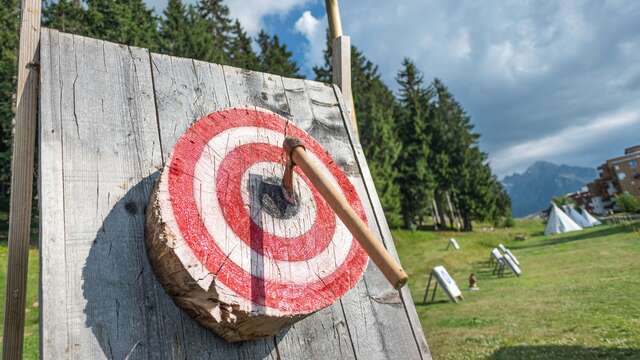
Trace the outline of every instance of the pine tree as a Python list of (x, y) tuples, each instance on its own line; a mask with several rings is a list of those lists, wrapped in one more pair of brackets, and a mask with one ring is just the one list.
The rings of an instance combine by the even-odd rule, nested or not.
[(223, 4), (223, 0), (200, 0), (197, 5), (197, 11), (200, 17), (205, 20), (208, 33), (211, 35), (211, 44), (212, 50), (209, 58), (205, 60), (221, 64), (228, 63), (228, 57), (226, 52), (229, 47), (230, 37), (230, 33), (232, 29), (232, 21), (229, 15), (229, 10), (227, 6)]
[(0, 0), (0, 200), (4, 203), (8, 200), (10, 183), (11, 169), (12, 133), (14, 113), (13, 108), (17, 77), (17, 58), (18, 36), (19, 16), (17, 0)]
[(259, 70), (260, 66), (259, 60), (252, 47), (252, 40), (244, 30), (238, 20), (235, 20), (231, 29), (231, 38), (229, 42), (228, 52), (229, 62), (234, 66), (254, 70)]
[(281, 44), (277, 35), (270, 37), (266, 32), (262, 31), (258, 34), (257, 42), (260, 49), (260, 53), (258, 57), (260, 65), (260, 70), (266, 72), (287, 77), (294, 77), (301, 78), (302, 76), (299, 72), (299, 67), (292, 57), (294, 55), (287, 48), (285, 44)]
[[(397, 227), (402, 224), (400, 191), (396, 181), (398, 174), (396, 167), (396, 163), (402, 147), (397, 135), (395, 120), (396, 101), (393, 94), (382, 80), (376, 66), (363, 55), (356, 47), (352, 47), (352, 89), (354, 96), (354, 105), (359, 128), (360, 142), (367, 159), (381, 203), (390, 226)], [(318, 81), (330, 82), (332, 69), (331, 62), (331, 48), (327, 37), (327, 47), (324, 52), (324, 67), (313, 67)]]
[(474, 147), (468, 149), (465, 153), (465, 166), (460, 169), (457, 174), (456, 188), (455, 195), (456, 201), (462, 216), (464, 231), (472, 231), (472, 220), (476, 219), (480, 220), (484, 220), (490, 217), (491, 210), (495, 205), (492, 201), (496, 199), (492, 194), (492, 177), (490, 168), (486, 163), (486, 154), (482, 153), (478, 148)]
[(510, 202), (504, 190), (492, 173), (487, 161), (487, 155), (479, 149), (478, 144), (480, 135), (474, 132), (474, 127), (468, 115), (441, 81), (435, 78), (431, 87), (436, 95), (436, 99), (433, 103), (430, 129), (432, 133), (431, 149), (433, 153), (432, 160), (432, 166), (435, 171), (438, 188), (453, 193), (453, 200), (462, 217), (464, 231), (472, 231), (472, 220), (490, 220), (495, 221), (501, 217), (508, 217), (510, 212)]
[(201, 17), (195, 7), (191, 5), (185, 6), (182, 0), (170, 0), (164, 12), (164, 18), (161, 20), (159, 33), (160, 37), (161, 51), (170, 55), (196, 59), (206, 61), (214, 61), (217, 57), (219, 50), (214, 48), (213, 36), (209, 31), (209, 25), (207, 21)]
[(161, 48), (162, 52), (176, 56), (188, 57), (189, 48), (188, 44), (189, 38), (187, 12), (186, 8), (181, 0), (169, 0), (167, 6), (164, 11), (164, 19), (162, 19), (160, 26)]
[(402, 196), (402, 214), (405, 227), (412, 228), (417, 224), (421, 224), (429, 208), (434, 187), (434, 177), (429, 167), (428, 158), (429, 158), (431, 137), (428, 131), (428, 120), (430, 109), (430, 105), (433, 95), (430, 89), (424, 88), (423, 76), (412, 61), (405, 59), (397, 76), (397, 81), (400, 87), (399, 100), (400, 105), (399, 116), (398, 133), (403, 145), (403, 150), (398, 160), (399, 177), (398, 182)]
[(47, 1), (45, 4), (43, 11), (43, 23), (46, 27), (57, 29), (64, 32), (83, 35), (88, 32), (87, 25), (86, 13), (78, 0), (59, 0), (55, 2)]
[(87, 35), (97, 38), (124, 44), (156, 50), (160, 48), (160, 40), (158, 32), (158, 21), (157, 17), (153, 15), (153, 11), (147, 8), (143, 0), (87, 0)]
[[(431, 151), (429, 161), (434, 173), (436, 187), (434, 198), (442, 218), (441, 226), (447, 226), (444, 216), (450, 220), (448, 226), (455, 227), (458, 212), (456, 208), (451, 209), (451, 199), (454, 195), (456, 178), (464, 165), (465, 151), (473, 142), (471, 130), (463, 125), (468, 119), (443, 83), (438, 79), (434, 79), (430, 87), (435, 96), (433, 103), (428, 125), (431, 136)], [(453, 205), (457, 204), (453, 200)]]
[(402, 147), (396, 131), (396, 112), (397, 106), (395, 98), (392, 92), (383, 82), (376, 66), (371, 62), (357, 49), (352, 47), (352, 89), (354, 97), (354, 105), (359, 128), (360, 141), (367, 158), (375, 185), (389, 224), (394, 227), (400, 226), (402, 222), (400, 189), (397, 183), (398, 172), (396, 168), (396, 163), (400, 155)]

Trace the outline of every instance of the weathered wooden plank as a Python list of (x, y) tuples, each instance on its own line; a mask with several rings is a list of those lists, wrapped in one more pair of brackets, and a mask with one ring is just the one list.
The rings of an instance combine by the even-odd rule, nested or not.
[[(63, 187), (62, 160), (62, 149), (60, 109), (60, 76), (59, 59), (60, 55), (59, 34), (56, 30), (42, 29), (40, 46), (41, 56), (41, 76), (40, 80), (41, 92), (48, 95), (40, 100), (39, 160), (40, 242), (40, 262), (41, 266), (40, 287), (41, 321), (40, 319), (41, 340), (40, 357), (45, 358), (64, 358), (67, 343), (66, 312), (59, 309), (66, 309), (66, 276)], [(45, 292), (51, 298), (44, 302), (42, 296)]]
[(38, 46), (40, 38), (41, 2), (37, 0), (22, 0), (21, 5), (21, 23), (19, 37), (18, 74), (17, 79), (15, 124), (13, 132), (11, 175), (10, 211), (8, 237), (8, 252), (4, 315), (3, 359), (18, 359), (22, 357), (25, 311), (30, 233), (31, 225), (35, 142), (37, 131), (38, 89), (38, 76), (37, 65), (39, 58)]
[[(361, 183), (349, 141), (348, 135), (344, 128), (342, 116), (333, 89), (328, 85), (314, 82), (306, 81), (309, 96), (311, 100), (312, 110), (317, 120), (309, 131), (323, 144), (330, 144), (332, 155), (336, 161), (349, 175), (351, 181), (358, 191)], [(384, 331), (379, 326), (366, 285), (368, 275), (369, 277), (378, 270), (370, 263), (364, 275), (364, 279), (359, 282), (357, 286), (347, 293), (341, 300), (357, 358), (372, 359), (390, 359), (389, 354), (383, 344)], [(371, 215), (367, 212), (367, 218), (371, 219)], [(366, 201), (364, 203), (366, 212)]]
[(345, 104), (352, 127), (355, 131), (356, 138), (358, 135), (358, 129), (354, 107), (351, 81), (352, 77), (351, 72), (351, 51), (350, 36), (342, 35), (334, 39), (333, 38), (332, 51), (332, 82), (338, 86), (341, 90)]
[[(156, 280), (148, 262), (143, 244), (144, 211), (156, 171), (170, 152), (177, 138), (193, 121), (206, 114), (230, 106), (260, 106), (289, 118), (327, 148), (355, 185), (367, 209), (370, 226), (379, 232), (380, 213), (367, 202), (373, 187), (361, 173), (363, 158), (356, 158), (333, 87), (324, 84), (247, 71), (235, 68), (152, 54), (146, 51), (61, 33), (59, 44), (49, 39), (49, 65), (43, 66), (45, 99), (40, 105), (50, 110), (43, 118), (41, 137), (50, 160), (40, 165), (50, 176), (42, 177), (43, 204), (52, 220), (43, 224), (43, 260), (52, 266), (63, 261), (67, 269), (43, 278), (43, 333), (57, 318), (67, 336), (43, 337), (43, 354), (50, 358), (62, 357), (83, 359), (104, 358), (198, 358), (253, 359), (276, 358), (419, 358), (418, 347), (410, 325), (412, 303), (401, 302), (375, 266), (370, 264), (363, 280), (337, 303), (301, 321), (277, 337), (230, 345), (199, 326), (175, 306)], [(53, 300), (55, 283), (64, 288), (62, 299)]]
[(232, 107), (255, 106), (263, 108), (287, 117), (289, 114), (289, 107), (283, 91), (278, 91), (278, 87), (283, 87), (279, 76), (261, 73), (229, 66), (223, 66), (224, 72), (230, 104)]
[(151, 299), (154, 279), (144, 253), (143, 238), (144, 210), (151, 186), (150, 177), (161, 161), (150, 70), (147, 51), (81, 37), (64, 35), (73, 45), (73, 51), (64, 50), (66, 68), (76, 70), (63, 81), (63, 100), (67, 104), (63, 120), (63, 143), (65, 187), (65, 222), (67, 234), (66, 258), (69, 263), (67, 283), (67, 295), (69, 319), (69, 357), (82, 359), (135, 357), (142, 358), (157, 358), (162, 340), (154, 328), (157, 323), (148, 321), (151, 315), (146, 309), (158, 307)]
[[(338, 303), (330, 307), (322, 310), (297, 323), (284, 333), (275, 338), (281, 358), (296, 358), (302, 355), (310, 359), (331, 357), (352, 358), (353, 353), (346, 329), (344, 317)], [(310, 109), (300, 109), (301, 105), (289, 98), (285, 91), (282, 78), (276, 75), (259, 73), (227, 66), (224, 66), (226, 82), (231, 106), (257, 106), (268, 109), (289, 118), (298, 126), (311, 123), (309, 116)]]
[[(411, 329), (399, 300), (396, 293), (373, 263), (370, 264), (360, 284), (342, 299), (347, 320), (358, 358), (419, 358), (415, 344), (408, 343), (406, 339), (412, 339)], [(326, 141), (330, 141), (330, 148), (334, 158), (350, 176), (350, 180), (354, 185), (365, 205), (365, 211), (369, 220), (369, 225), (374, 233), (379, 234), (376, 222), (366, 196), (365, 185), (353, 152), (349, 136), (344, 126), (344, 119), (336, 95), (331, 86), (323, 84), (307, 81), (314, 112), (322, 121), (321, 126), (311, 131), (318, 132), (322, 129), (330, 129), (334, 131), (323, 131)]]
[(167, 157), (179, 136), (196, 120), (212, 112), (229, 106), (222, 66), (183, 58), (172, 57), (153, 53), (151, 57), (160, 133), (164, 158)]
[[(143, 210), (150, 184), (144, 181), (161, 161), (151, 85), (148, 53), (144, 50), (115, 45), (72, 35), (60, 34), (60, 44), (50, 44), (59, 55), (41, 69), (45, 78), (57, 72), (58, 81), (42, 99), (58, 104), (61, 137), (49, 141), (61, 150), (50, 153), (61, 157), (62, 169), (54, 168), (43, 174), (43, 193), (55, 191), (47, 182), (58, 177), (63, 178), (65, 191), (59, 194), (63, 199), (65, 236), (56, 239), (61, 245), (44, 236), (42, 245), (43, 263), (63, 262), (55, 282), (43, 284), (43, 333), (50, 334), (42, 342), (43, 358), (123, 358), (129, 355), (139, 358), (155, 358), (151, 338), (147, 336), (149, 323), (147, 309), (154, 305), (145, 299), (150, 296), (149, 281), (154, 280), (147, 264), (142, 241)], [(58, 331), (48, 319), (60, 319), (65, 329)], [(63, 300), (57, 298), (59, 290), (51, 287), (62, 282)], [(43, 234), (48, 233), (51, 222), (43, 223)], [(43, 204), (43, 211), (56, 208)], [(42, 127), (42, 135), (50, 129)], [(48, 115), (43, 115), (43, 126)]]
[[(151, 54), (151, 58), (161, 140), (163, 148), (163, 153), (166, 159), (180, 135), (196, 120), (210, 113), (230, 106), (222, 67), (219, 65), (155, 54)], [(260, 339), (255, 341), (238, 343), (228, 343), (199, 325), (178, 308), (170, 310), (180, 316), (179, 321), (186, 352), (189, 357), (202, 358), (251, 359), (277, 358), (277, 354), (273, 339)]]
[[(345, 122), (345, 128), (349, 132), (349, 136), (362, 176), (366, 189), (366, 193), (371, 205), (372, 212), (375, 217), (378, 233), (383, 241), (387, 250), (391, 253), (394, 258), (399, 259), (391, 233), (380, 201), (361, 145), (357, 140), (355, 142), (354, 131), (351, 127), (349, 122)], [(431, 359), (430, 353), (419, 318), (416, 311), (409, 287), (405, 286), (400, 291), (400, 297), (404, 306), (405, 312), (410, 322), (412, 333), (422, 359)], [(339, 101), (343, 116), (346, 114), (346, 106), (342, 100), (339, 88), (333, 87)]]
[[(355, 355), (342, 306), (341, 301), (338, 302), (316, 313), (294, 325), (289, 331), (277, 337), (280, 354), (285, 358), (295, 358), (303, 354), (310, 359), (318, 359), (333, 358), (348, 359), (355, 358)], [(307, 131), (312, 127), (315, 120), (311, 105), (311, 101), (307, 93), (306, 81), (299, 79), (293, 79), (277, 77), (281, 82), (280, 91), (284, 92), (290, 114), (289, 117), (295, 125)]]

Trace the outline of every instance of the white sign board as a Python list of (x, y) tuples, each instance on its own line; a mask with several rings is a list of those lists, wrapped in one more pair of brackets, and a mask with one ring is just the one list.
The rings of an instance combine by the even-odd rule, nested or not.
[(460, 247), (456, 239), (452, 238), (450, 238), (449, 243), (450, 246), (453, 246), (454, 249), (459, 250), (460, 248)]
[(439, 284), (442, 288), (453, 301), (457, 301), (457, 300), (462, 294), (460, 290), (454, 280), (450, 276), (446, 270), (443, 266), (437, 266), (433, 268), (433, 273), (434, 273)]
[(505, 253), (516, 263), (516, 265), (520, 266), (520, 264), (517, 258), (513, 255), (509, 249), (506, 249)]
[(515, 275), (519, 276), (522, 274), (521, 270), (517, 264), (515, 263), (511, 257), (507, 255), (503, 257), (507, 264)]
[(498, 261), (503, 257), (502, 255), (497, 248), (493, 248), (491, 252), (491, 256), (496, 260), (494, 261)]

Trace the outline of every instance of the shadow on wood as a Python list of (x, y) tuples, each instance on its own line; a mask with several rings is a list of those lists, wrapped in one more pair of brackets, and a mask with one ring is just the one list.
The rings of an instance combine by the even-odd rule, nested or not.
[(144, 239), (145, 209), (153, 186), (159, 175), (157, 171), (133, 187), (117, 202), (104, 220), (94, 240), (82, 272), (84, 297), (86, 301), (84, 312), (86, 316), (86, 326), (91, 329), (105, 357), (114, 359), (137, 358), (184, 358), (188, 355), (197, 358), (209, 358), (244, 355), (248, 359), (261, 359), (273, 357), (276, 344), (289, 329), (284, 330), (277, 338), (272, 337), (238, 343), (228, 343), (211, 332), (205, 330), (174, 304), (156, 279), (147, 257)]

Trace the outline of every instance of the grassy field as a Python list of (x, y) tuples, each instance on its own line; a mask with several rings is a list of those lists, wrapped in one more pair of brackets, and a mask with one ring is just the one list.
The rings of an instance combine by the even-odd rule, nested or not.
[[(473, 233), (421, 232), (394, 231), (394, 235), (403, 264), (410, 275), (410, 286), (434, 359), (640, 359), (640, 224), (607, 226), (549, 238), (542, 235), (543, 226), (535, 222), (518, 222), (516, 228), (484, 232), (480, 227)], [(30, 253), (24, 353), (26, 359), (38, 359), (38, 252), (33, 248)], [(435, 304), (422, 305), (427, 270), (436, 265), (444, 265), (463, 291), (465, 300), (456, 305), (448, 301), (439, 289)], [(521, 278), (510, 276), (500, 279), (493, 276), (487, 263), (489, 250), (501, 242), (511, 249), (521, 262), (524, 274)], [(7, 254), (6, 239), (0, 239), (0, 306), (4, 306)], [(476, 272), (481, 290), (472, 292), (466, 290), (467, 278), (471, 272)], [(458, 240), (463, 250), (445, 250), (448, 238), (453, 236)], [(527, 240), (514, 242), (515, 234), (527, 234)], [(5, 222), (4, 213), (0, 211), (0, 223)], [(0, 311), (0, 335), (3, 315)]]
[[(518, 223), (516, 228), (492, 231), (479, 229), (470, 234), (394, 231), (400, 257), (409, 274), (412, 293), (430, 347), (435, 359), (640, 359), (640, 224), (604, 226), (558, 236), (544, 237), (542, 224), (531, 221)], [(437, 265), (444, 265), (463, 291), (465, 300), (458, 304), (448, 302), (446, 296), (439, 290), (434, 304), (423, 305), (422, 301), (429, 268)], [(499, 279), (492, 275), (487, 262), (490, 250), (502, 241), (520, 260), (524, 274), (519, 278), (511, 276)], [(481, 291), (468, 291), (468, 277), (471, 272), (476, 273)], [(460, 242), (461, 251), (445, 250), (448, 238), (453, 236)], [(525, 241), (514, 241), (515, 234), (528, 234)]]

